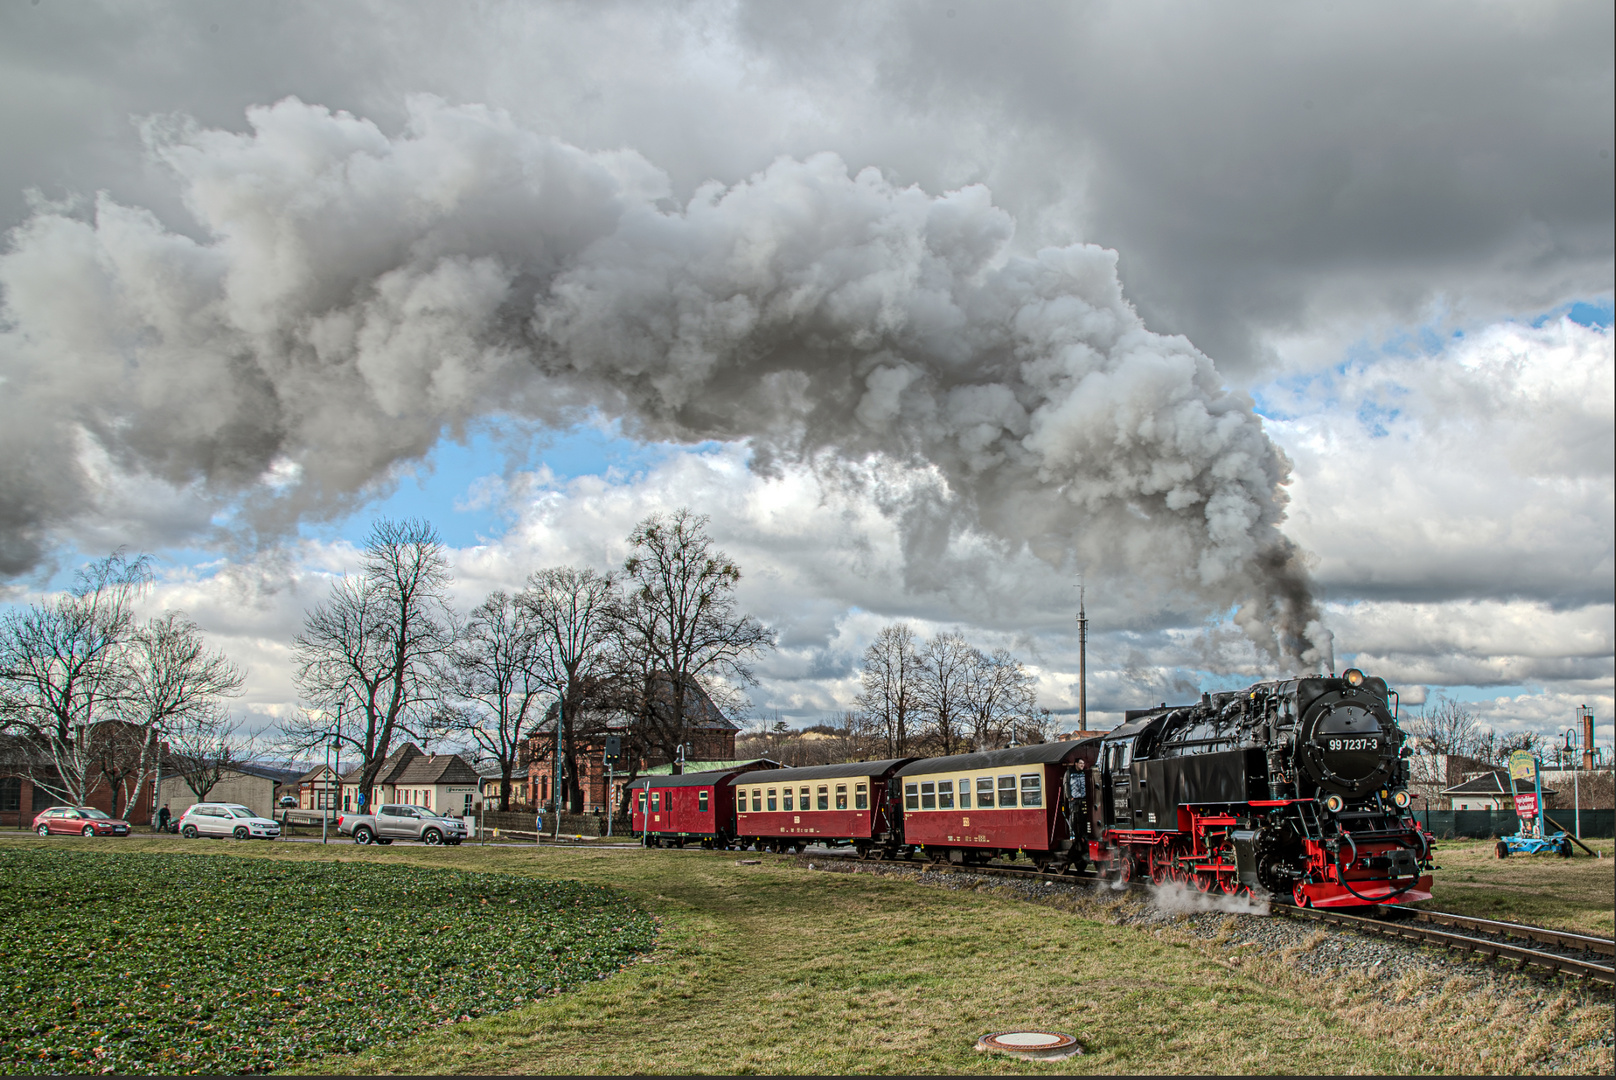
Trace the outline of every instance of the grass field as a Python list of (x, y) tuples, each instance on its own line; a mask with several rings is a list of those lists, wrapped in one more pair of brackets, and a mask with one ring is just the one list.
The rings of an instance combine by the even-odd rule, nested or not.
[(152, 845), (70, 841), (0, 847), (0, 881), (6, 883), (0, 970), (0, 1072), (258, 1072), (407, 1036), (425, 1027), (491, 1013), (610, 974), (655, 943), (654, 923), (615, 890), (563, 881), (539, 881), (402, 864), (241, 859), (220, 854), (220, 844), (171, 853)]
[(1604, 856), (1596, 859), (1576, 848), (1572, 860), (1550, 855), (1495, 857), (1493, 840), (1451, 840), (1438, 842), (1437, 861), (1442, 869), (1436, 873), (1432, 900), (1421, 906), (1479, 917), (1520, 922), (1609, 937), (1616, 936), (1616, 845), (1609, 839), (1583, 841)]
[[(301, 1068), (338, 1073), (530, 1072), (534, 1073), (821, 1072), (1285, 1072), (1532, 1071), (1552, 1055), (1558, 1069), (1610, 1072), (1609, 1048), (1562, 1052), (1597, 1040), (1610, 1026), (1612, 1010), (1550, 985), (1531, 995), (1493, 996), (1475, 979), (1387, 984), (1358, 974), (1320, 982), (1283, 963), (1247, 961), (1216, 942), (1197, 941), (1169, 926), (1130, 929), (1104, 921), (1111, 898), (1038, 904), (991, 891), (955, 892), (917, 885), (906, 877), (811, 872), (784, 858), (765, 856), (759, 865), (740, 865), (736, 857), (695, 852), (497, 848), (368, 848), (224, 843), (218, 848), (269, 862), (317, 865), (334, 855), (375, 866), (436, 866), (617, 885), (661, 921), (662, 937), (653, 962), (633, 964), (610, 979), (466, 1023), (436, 1027), (390, 1045), (309, 1062)], [(1077, 1034), (1088, 1052), (1060, 1064), (1028, 1063), (973, 1053), (974, 1040), (990, 1030), (1041, 1024)], [(186, 849), (174, 840), (144, 840), (118, 847), (126, 851)]]

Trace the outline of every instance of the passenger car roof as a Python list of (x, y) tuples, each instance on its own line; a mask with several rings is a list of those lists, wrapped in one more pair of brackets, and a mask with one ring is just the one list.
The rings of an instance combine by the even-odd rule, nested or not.
[(780, 770), (772, 769), (755, 770), (746, 768), (731, 769), (663, 776), (640, 777), (630, 785), (630, 789), (693, 787), (710, 786), (722, 783), (732, 778), (754, 772), (772, 776)]
[(964, 771), (1030, 764), (1047, 764), (1066, 761), (1085, 740), (1069, 740), (945, 757), (919, 759), (899, 770), (894, 776), (903, 776)]
[(862, 777), (884, 777), (898, 767), (916, 759), (906, 757), (877, 761), (853, 762), (829, 765), (788, 768), (760, 771), (758, 781), (743, 781), (747, 783), (787, 783), (803, 780)]

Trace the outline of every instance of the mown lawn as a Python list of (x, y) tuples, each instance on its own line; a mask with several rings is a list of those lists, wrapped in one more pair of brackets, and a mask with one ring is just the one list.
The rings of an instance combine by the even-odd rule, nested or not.
[(1616, 935), (1616, 846), (1610, 839), (1583, 841), (1604, 856), (1597, 859), (1574, 847), (1575, 856), (1568, 860), (1554, 855), (1514, 856), (1503, 860), (1496, 859), (1494, 840), (1447, 840), (1438, 842), (1437, 861), (1441, 869), (1435, 875), (1432, 900), (1420, 906), (1485, 918), (1519, 922), (1609, 937)]
[(259, 1072), (403, 1037), (435, 1024), (486, 1015), (610, 974), (655, 943), (655, 924), (614, 889), (392, 863), (263, 860), (155, 849), (172, 845), (63, 840), (0, 847), (0, 876), (6, 898), (0, 920), (0, 1070), (8, 1072)]
[[(492, 1015), (301, 1064), (297, 1070), (333, 1073), (1164, 1073), (1525, 1072), (1554, 1065), (1577, 1072), (1610, 1071), (1610, 1051), (1597, 1045), (1610, 1026), (1611, 1010), (1555, 985), (1501, 998), (1470, 978), (1403, 977), (1392, 984), (1361, 972), (1316, 979), (1275, 958), (1254, 959), (1222, 942), (1197, 941), (1169, 925), (1125, 927), (1107, 921), (1114, 895), (1033, 903), (994, 889), (959, 892), (918, 885), (907, 875), (825, 873), (773, 855), (747, 866), (734, 853), (493, 847), (367, 849), (224, 842), (219, 847), (273, 865), (323, 866), (335, 856), (368, 866), (435, 867), (507, 873), (516, 892), (564, 879), (617, 886), (661, 921), (656, 951), (612, 977)], [(1030, 1063), (972, 1052), (974, 1041), (985, 1032), (1024, 1025), (1051, 1026), (1078, 1035), (1088, 1052), (1062, 1063)], [(172, 840), (138, 840), (119, 850), (183, 848)]]

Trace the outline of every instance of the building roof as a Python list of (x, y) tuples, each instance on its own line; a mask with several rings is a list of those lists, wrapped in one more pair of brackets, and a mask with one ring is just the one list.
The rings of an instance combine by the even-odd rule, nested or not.
[(1083, 740), (1077, 740), (1027, 745), (999, 750), (917, 760), (897, 771), (893, 776), (902, 776), (965, 771), (1028, 764), (1046, 764), (1064, 761), (1076, 750)]
[[(740, 726), (725, 716), (698, 680), (692, 680), (685, 695), (685, 726), (692, 730), (740, 730)], [(576, 717), (572, 725), (573, 730), (601, 733), (626, 730), (634, 726), (634, 718), (622, 710), (604, 710), (585, 707), (580, 710), (585, 722), (578, 723)], [(553, 732), (559, 705), (553, 702), (527, 735), (531, 738), (543, 732)], [(653, 680), (653, 695), (668, 707), (673, 696), (671, 679), (665, 674), (658, 674)], [(600, 734), (591, 734), (590, 738), (598, 738)]]
[[(378, 785), (419, 784), (427, 785), (442, 784), (479, 783), (479, 772), (459, 754), (428, 754), (412, 743), (408, 742), (387, 756), (374, 781)], [(343, 781), (356, 782), (362, 777), (362, 765), (343, 775)]]
[[(1485, 774), (1441, 791), (1441, 796), (1464, 795), (1508, 795), (1512, 794), (1508, 775), (1503, 770)], [(1536, 791), (1535, 786), (1523, 786), (1518, 793), (1524, 794)], [(1542, 789), (1545, 796), (1553, 794), (1552, 790), (1546, 787)]]

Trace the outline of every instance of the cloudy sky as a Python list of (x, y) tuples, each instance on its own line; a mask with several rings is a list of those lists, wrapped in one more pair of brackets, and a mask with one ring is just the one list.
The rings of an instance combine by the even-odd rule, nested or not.
[(293, 706), (287, 644), (378, 514), (429, 516), (453, 548), (457, 597), (467, 605), (545, 565), (619, 565), (632, 524), (651, 511), (691, 506), (744, 568), (743, 601), (781, 634), (751, 696), (758, 713), (809, 724), (852, 703), (858, 657), (876, 629), (897, 618), (1013, 649), (1035, 669), (1046, 707), (1074, 710), (1076, 579), (1089, 586), (1091, 713), (1105, 714), (1334, 660), (1384, 675), (1412, 701), (1458, 698), (1499, 728), (1560, 732), (1590, 704), (1609, 748), (1613, 703), (1613, 17), (1609, 4), (736, 4), (67, 4), (38, 0), (0, 10), (0, 571), (12, 601), (60, 585), (78, 562), (122, 544), (156, 553), (164, 570), (151, 606), (183, 608), (252, 672), (242, 710), (261, 726)]

